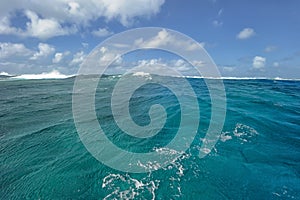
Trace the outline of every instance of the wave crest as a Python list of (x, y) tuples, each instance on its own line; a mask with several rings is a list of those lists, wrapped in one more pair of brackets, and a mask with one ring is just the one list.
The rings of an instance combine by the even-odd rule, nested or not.
[(53, 71), (46, 73), (48, 72), (44, 72), (40, 74), (25, 74), (17, 76), (11, 77), (14, 79), (63, 79), (68, 78), (73, 76), (75, 75), (68, 75), (62, 74), (57, 70), (53, 70)]

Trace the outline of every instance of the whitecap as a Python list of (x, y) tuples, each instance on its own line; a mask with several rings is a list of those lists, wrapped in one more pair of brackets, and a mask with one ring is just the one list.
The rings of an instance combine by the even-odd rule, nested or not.
[(224, 132), (220, 135), (220, 139), (222, 142), (226, 142), (227, 140), (231, 140), (232, 138), (232, 137), (229, 132)]
[[(132, 177), (128, 174), (123, 175), (121, 174), (110, 174), (103, 178), (102, 188), (105, 189), (110, 192), (104, 199), (139, 199), (144, 198), (151, 199), (155, 199), (155, 192), (157, 188), (158, 190), (159, 182), (161, 181), (155, 180), (148, 180), (147, 177), (143, 178), (140, 180), (136, 179)], [(120, 185), (124, 185), (121, 188)]]
[(0, 72), (0, 75), (3, 76), (14, 76), (6, 72)]
[(63, 79), (68, 78), (73, 76), (75, 75), (68, 75), (62, 74), (58, 71), (57, 70), (53, 70), (53, 71), (46, 73), (48, 72), (44, 72), (40, 74), (25, 74), (17, 76), (11, 77), (13, 79), (28, 79), (28, 80), (32, 79), (36, 80), (34, 79)]
[(243, 142), (250, 142), (252, 138), (257, 136), (258, 134), (258, 132), (253, 128), (249, 126), (239, 123), (237, 123), (235, 128), (233, 132), (234, 136), (236, 137)]
[(268, 77), (211, 77), (195, 76), (182, 76), (185, 78), (203, 79), (212, 79), (221, 80), (219, 79), (224, 80), (273, 80), (290, 81), (300, 81), (300, 78), (288, 78), (274, 77), (276, 78)]

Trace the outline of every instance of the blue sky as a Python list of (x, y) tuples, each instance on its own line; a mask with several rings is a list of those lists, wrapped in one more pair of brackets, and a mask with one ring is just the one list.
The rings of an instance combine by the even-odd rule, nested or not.
[[(46, 0), (42, 1), (24, 0), (0, 1), (0, 73), (21, 74), (49, 72), (56, 70), (64, 74), (73, 74), (77, 72), (81, 63), (89, 52), (101, 42), (112, 35), (133, 28), (153, 26), (168, 28), (181, 32), (191, 37), (203, 45), (215, 62), (223, 76), (300, 78), (300, 43), (299, 39), (300, 31), (300, 1), (294, 0), (267, 0), (263, 1), (255, 0), (242, 0), (238, 1), (228, 0), (188, 0), (184, 1), (174, 0), (129, 0), (125, 1), (119, 0)], [(147, 56), (134, 56), (136, 64), (149, 59), (161, 60), (164, 54), (152, 52)]]

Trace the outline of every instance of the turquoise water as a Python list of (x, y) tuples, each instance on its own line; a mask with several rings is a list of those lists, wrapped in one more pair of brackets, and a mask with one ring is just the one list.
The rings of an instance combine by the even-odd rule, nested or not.
[[(211, 113), (209, 93), (202, 79), (188, 79), (197, 95), (201, 114), (198, 132), (190, 148), (175, 161), (166, 167), (149, 173), (137, 174), (121, 172), (110, 168), (98, 161), (88, 152), (77, 134), (72, 113), (72, 98), (74, 78), (58, 80), (23, 80), (1, 79), (0, 87), (0, 199), (104, 199), (207, 199), (300, 199), (300, 81), (256, 80), (224, 80), (227, 98), (227, 108), (226, 119), (220, 139), (213, 150), (203, 160), (198, 157), (199, 149), (208, 126)], [(109, 139), (119, 147), (134, 152), (148, 152), (158, 148), (162, 148), (173, 138), (179, 126), (181, 112), (177, 98), (170, 90), (155, 84), (148, 84), (138, 89), (133, 95), (130, 101), (130, 113), (133, 120), (141, 126), (147, 125), (150, 119), (147, 113), (151, 105), (159, 103), (166, 108), (168, 116), (164, 129), (151, 139), (138, 139), (122, 133), (115, 122), (110, 107), (110, 98), (113, 86), (119, 78), (110, 76), (102, 79), (96, 94), (96, 112), (98, 120)], [(178, 78), (163, 77), (176, 85)], [(190, 98), (186, 98), (187, 105)]]

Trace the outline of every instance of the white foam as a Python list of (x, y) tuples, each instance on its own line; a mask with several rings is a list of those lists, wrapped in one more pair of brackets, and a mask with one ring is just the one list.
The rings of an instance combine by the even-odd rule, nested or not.
[(75, 75), (66, 75), (62, 74), (58, 71), (56, 70), (52, 70), (54, 71), (48, 72), (50, 73), (44, 72), (40, 74), (25, 74), (13, 77), (11, 78), (16, 79), (63, 79), (68, 78), (73, 76)]
[(296, 79), (289, 78), (285, 78), (277, 77), (273, 78), (265, 77), (211, 77), (195, 76), (184, 76), (184, 78), (188, 78), (203, 79), (212, 79), (221, 80), (219, 79), (224, 80), (275, 80), (292, 81), (300, 81), (300, 78), (294, 78)]
[(251, 142), (251, 139), (255, 137), (260, 134), (255, 130), (255, 129), (249, 126), (239, 123), (237, 123), (235, 128), (233, 132), (234, 136), (238, 138), (238, 139), (242, 141), (242, 143), (247, 142)]
[(277, 77), (276, 77), (272, 80), (277, 80), (290, 81), (300, 81), (300, 77), (299, 79), (292, 79)]
[(0, 75), (5, 76), (14, 76), (6, 72), (0, 72)]
[[(159, 181), (155, 180), (149, 180), (149, 177), (145, 177), (139, 180), (132, 177), (128, 174), (123, 175), (119, 174), (110, 174), (103, 178), (102, 188), (109, 192), (111, 192), (103, 199), (140, 199), (144, 198), (145, 194), (149, 199), (155, 199), (155, 192), (159, 185)], [(120, 185), (121, 185), (125, 186), (121, 188)]]
[(211, 149), (207, 148), (202, 148), (200, 149), (203, 153), (208, 154), (211, 152)]
[(231, 140), (232, 138), (232, 137), (229, 132), (224, 132), (220, 135), (220, 139), (222, 142), (226, 142), (227, 140)]

